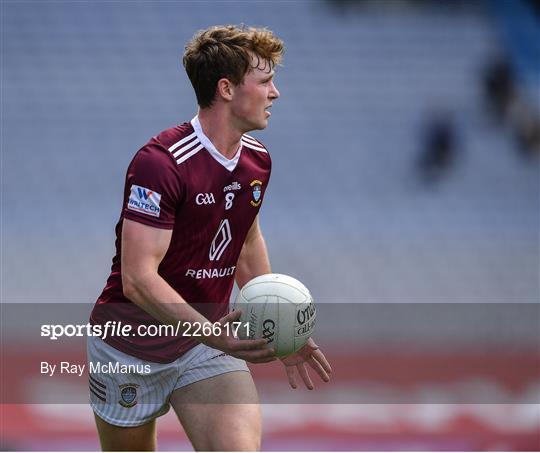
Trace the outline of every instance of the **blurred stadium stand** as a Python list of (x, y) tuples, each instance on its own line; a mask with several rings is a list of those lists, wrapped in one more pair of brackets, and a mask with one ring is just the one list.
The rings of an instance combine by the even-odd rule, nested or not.
[[(521, 153), (525, 156), (532, 154), (536, 157), (540, 154), (540, 93), (539, 89), (540, 61), (540, 14), (538, 10), (539, 5), (538, 1), (519, 2), (514, 5), (501, 0), (490, 3), (505, 38), (505, 47), (509, 57), (494, 62), (492, 75), (498, 75), (501, 82), (506, 82), (507, 94), (503, 104), (503, 119), (512, 130), (519, 144)], [(491, 81), (496, 81), (498, 77), (494, 77)], [(498, 88), (505, 88), (502, 84)]]
[[(285, 65), (276, 78), (282, 93), (269, 129), (257, 134), (268, 146), (274, 158), (274, 173), (262, 218), (276, 270), (303, 278), (320, 300), (431, 302), (538, 300), (538, 165), (516, 163), (510, 133), (488, 127), (481, 106), (480, 70), (497, 47), (497, 32), (483, 11), (458, 10), (449, 15), (446, 10), (364, 11), (341, 18), (320, 3), (291, 2), (278, 8), (263, 2), (252, 8), (233, 3), (222, 9), (187, 3), (139, 4), (27, 3), (4, 3), (3, 149), (4, 187), (4, 248), (4, 301), (93, 301), (101, 289), (113, 250), (113, 227), (119, 214), (125, 168), (134, 153), (153, 133), (194, 115), (194, 96), (180, 65), (182, 46), (196, 29), (215, 23), (240, 22), (269, 25), (288, 43)], [(417, 153), (419, 129), (426, 114), (440, 106), (453, 113), (467, 152), (451, 178), (433, 194), (417, 187), (413, 165)]]
[(488, 4), (493, 12), (502, 33), (505, 45), (509, 50), (523, 89), (527, 90), (530, 98), (538, 103), (538, 77), (540, 70), (540, 9), (537, 1), (506, 2), (502, 0), (496, 0)]
[[(269, 27), (286, 41), (286, 57), (275, 79), (282, 96), (275, 104), (269, 129), (254, 134), (268, 146), (273, 157), (273, 175), (261, 216), (275, 271), (296, 276), (306, 283), (319, 303), (539, 303), (539, 159), (520, 160), (512, 131), (492, 124), (484, 108), (482, 74), (493, 55), (508, 51), (529, 105), (539, 106), (538, 48), (529, 53), (530, 43), (540, 32), (525, 2), (460, 2), (438, 5), (433, 2), (266, 2), (3, 2), (2, 7), (2, 302), (93, 302), (103, 287), (113, 253), (113, 229), (119, 215), (126, 167), (136, 150), (156, 132), (194, 116), (195, 97), (181, 66), (182, 48), (196, 30), (213, 24), (238, 23)], [(422, 406), (395, 405), (351, 406), (266, 405), (265, 449), (539, 449), (539, 410), (536, 404), (467, 406), (438, 404)], [(97, 448), (89, 408), (76, 406), (4, 406), (2, 437), (7, 446), (31, 449)], [(453, 167), (438, 184), (426, 186), (418, 177), (417, 165), (427, 118), (439, 111), (448, 112), (458, 139)], [(162, 448), (187, 446), (170, 414), (163, 423)], [(320, 330), (340, 344), (340, 312), (321, 322)], [(401, 326), (422, 343), (430, 336), (420, 323)], [(450, 329), (449, 348), (473, 330)], [(354, 349), (347, 343), (336, 356), (338, 367), (347, 368), (346, 352)], [(263, 383), (284, 382), (277, 372), (257, 376)], [(535, 335), (519, 339), (534, 349)], [(526, 384), (537, 396), (538, 380)], [(356, 381), (354, 373), (342, 378), (349, 383)], [(488, 337), (497, 337), (497, 329), (488, 329)], [(521, 40), (514, 37), (517, 29), (525, 33)]]

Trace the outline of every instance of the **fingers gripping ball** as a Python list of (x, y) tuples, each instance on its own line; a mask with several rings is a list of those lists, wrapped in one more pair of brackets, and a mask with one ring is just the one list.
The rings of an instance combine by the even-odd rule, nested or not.
[(240, 329), (239, 336), (243, 339), (256, 339), (263, 338), (268, 340), (268, 347), (274, 349), (278, 357), (285, 357), (301, 349), (313, 333), (316, 319), (316, 312), (312, 297), (308, 289), (299, 281), (289, 276), (278, 274), (265, 274), (249, 281), (239, 292), (233, 308), (242, 312), (240, 320), (242, 324), (248, 323), (248, 329)]

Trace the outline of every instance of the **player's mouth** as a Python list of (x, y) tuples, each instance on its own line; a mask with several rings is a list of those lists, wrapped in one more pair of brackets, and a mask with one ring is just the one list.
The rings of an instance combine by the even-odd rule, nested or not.
[(272, 106), (272, 104), (268, 106), (267, 106), (265, 110), (265, 113), (269, 116), (271, 116), (271, 112), (269, 112), (269, 110)]

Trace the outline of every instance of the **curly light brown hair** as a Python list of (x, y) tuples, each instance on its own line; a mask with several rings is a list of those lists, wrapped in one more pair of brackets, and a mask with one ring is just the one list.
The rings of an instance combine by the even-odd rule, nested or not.
[(183, 60), (184, 67), (195, 91), (198, 103), (201, 108), (210, 107), (214, 101), (218, 80), (226, 78), (236, 85), (241, 84), (246, 74), (253, 69), (252, 61), (253, 55), (270, 63), (269, 71), (281, 61), (284, 49), (283, 41), (278, 38), (269, 29), (240, 26), (229, 25), (225, 26), (214, 26), (196, 33), (190, 42), (186, 45)]

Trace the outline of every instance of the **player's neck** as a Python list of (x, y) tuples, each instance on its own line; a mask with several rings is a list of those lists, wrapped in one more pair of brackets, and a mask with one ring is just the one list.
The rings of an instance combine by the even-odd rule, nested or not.
[(240, 141), (242, 136), (242, 132), (235, 129), (231, 124), (228, 117), (221, 112), (213, 109), (199, 109), (198, 116), (201, 127), (204, 133), (220, 153), (228, 159), (232, 159), (237, 152), (240, 145)]

